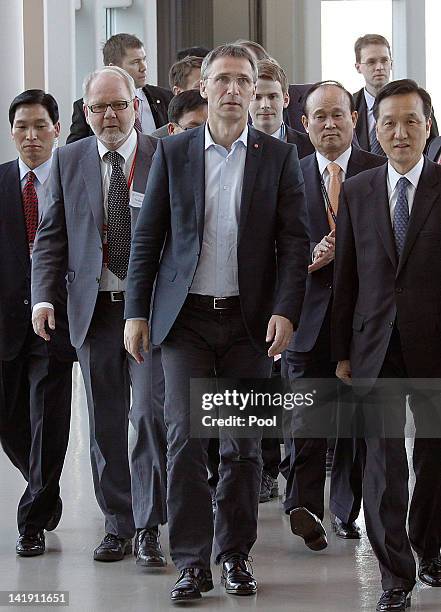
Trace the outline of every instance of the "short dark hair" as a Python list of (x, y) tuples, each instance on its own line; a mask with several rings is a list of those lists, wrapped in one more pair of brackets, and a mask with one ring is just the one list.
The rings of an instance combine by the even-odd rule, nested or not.
[(195, 110), (207, 104), (207, 100), (201, 96), (198, 90), (187, 90), (173, 97), (168, 106), (168, 118), (169, 122), (177, 124), (185, 113)]
[(419, 86), (414, 80), (408, 79), (402, 79), (389, 82), (388, 84), (384, 85), (377, 95), (375, 101), (373, 108), (373, 114), (376, 121), (377, 121), (379, 114), (379, 106), (382, 100), (392, 96), (401, 95), (412, 93), (416, 93), (422, 100), (424, 115), (427, 121), (431, 117), (432, 109), (431, 97), (427, 91)]
[(126, 53), (126, 50), (131, 48), (138, 49), (144, 46), (142, 41), (132, 34), (120, 33), (110, 37), (103, 46), (103, 61), (104, 65), (108, 65), (112, 64), (120, 66)]
[(201, 79), (205, 80), (207, 76), (207, 73), (213, 62), (220, 57), (228, 57), (243, 58), (248, 60), (251, 66), (253, 77), (253, 82), (257, 82), (257, 65), (255, 60), (250, 51), (244, 46), (232, 43), (233, 44), (227, 44), (221, 45), (212, 50), (204, 59), (201, 68)]
[(369, 45), (382, 45), (387, 47), (391, 57), (391, 50), (390, 45), (388, 41), (384, 36), (377, 34), (367, 34), (360, 37), (356, 40), (354, 47), (356, 62), (360, 62), (361, 58), (361, 50)]
[(211, 50), (203, 46), (195, 46), (193, 47), (189, 47), (181, 49), (177, 52), (176, 56), (177, 62), (187, 56), (192, 56), (204, 58), (209, 52)]
[(23, 92), (14, 98), (9, 108), (9, 121), (12, 129), (16, 112), (18, 107), (24, 105), (31, 105), (38, 104), (44, 107), (47, 111), (51, 120), (54, 125), (59, 121), (59, 114), (58, 105), (55, 99), (51, 94), (47, 93), (40, 89), (31, 89)]
[(281, 86), (282, 92), (284, 95), (288, 93), (289, 83), (285, 72), (281, 66), (275, 60), (269, 59), (262, 59), (257, 62), (258, 74), (258, 79), (264, 79), (279, 82)]
[(307, 117), (307, 106), (308, 100), (312, 93), (322, 87), (329, 86), (334, 86), (338, 88), (343, 91), (346, 95), (348, 99), (351, 113), (355, 111), (355, 105), (353, 97), (351, 94), (340, 82), (332, 80), (326, 80), (314, 83), (310, 88), (304, 95), (303, 100), (303, 114)]
[(257, 60), (270, 59), (270, 57), (268, 53), (263, 46), (258, 43), (257, 42), (245, 39), (237, 39), (233, 44), (241, 46), (246, 48), (252, 52), (256, 56)]
[(193, 69), (197, 68), (200, 69), (204, 58), (195, 56), (187, 56), (172, 65), (169, 71), (169, 84), (171, 89), (175, 86), (186, 90), (186, 84), (187, 78)]

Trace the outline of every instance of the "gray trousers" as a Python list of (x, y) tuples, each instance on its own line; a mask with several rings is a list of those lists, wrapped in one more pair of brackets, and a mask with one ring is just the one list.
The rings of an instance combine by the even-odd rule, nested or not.
[(190, 434), (190, 378), (211, 378), (214, 371), (217, 377), (234, 378), (267, 378), (271, 374), (272, 360), (255, 349), (248, 336), (239, 310), (209, 311), (185, 304), (166, 339), (161, 346), (165, 378), (165, 418), (167, 427), (168, 517), (171, 558), (179, 570), (188, 567), (209, 568), (214, 536), (214, 552), (216, 561), (233, 552), (246, 558), (257, 537), (258, 498), (260, 489), (262, 463), (260, 438), (237, 439), (226, 436), (220, 438), (219, 482), (216, 491), (217, 510), (214, 524), (207, 468), (207, 451), (208, 439), (192, 438)]
[[(156, 526), (167, 522), (166, 505), (166, 439), (163, 410), (164, 388), (160, 348), (155, 349), (144, 355), (144, 363), (140, 365), (125, 351), (123, 341), (124, 322), (123, 317), (124, 302), (111, 302), (107, 295), (99, 294), (91, 324), (84, 343), (77, 351), (85, 384), (89, 415), (91, 463), (96, 499), (105, 517), (105, 532), (127, 538), (132, 537), (136, 529)], [(128, 446), (128, 433), (129, 419), (135, 431), (135, 442), (129, 461)], [(132, 389), (132, 404), (130, 407), (130, 385)]]

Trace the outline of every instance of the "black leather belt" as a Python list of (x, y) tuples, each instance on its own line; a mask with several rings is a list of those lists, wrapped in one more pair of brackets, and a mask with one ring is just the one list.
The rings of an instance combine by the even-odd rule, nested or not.
[(122, 291), (99, 291), (98, 293), (98, 297), (106, 301), (111, 302), (124, 302), (124, 292)]
[(223, 297), (217, 297), (190, 293), (187, 298), (186, 303), (190, 305), (208, 310), (217, 310), (215, 311), (240, 309), (240, 300), (239, 296)]

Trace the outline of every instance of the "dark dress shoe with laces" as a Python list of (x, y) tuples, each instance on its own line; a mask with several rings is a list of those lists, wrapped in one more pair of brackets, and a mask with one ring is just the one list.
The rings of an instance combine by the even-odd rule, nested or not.
[(99, 545), (94, 551), (93, 556), (94, 560), (99, 561), (108, 562), (119, 561), (123, 559), (125, 555), (131, 554), (132, 550), (132, 543), (131, 539), (119, 538), (112, 534), (106, 534), (105, 536)]
[(427, 559), (425, 558), (419, 558), (418, 576), (421, 581), (426, 584), (432, 587), (441, 587), (441, 559), (439, 555), (436, 557)]
[(55, 530), (59, 523), (62, 515), (62, 511), (63, 507), (61, 498), (58, 497), (54, 511), (52, 515), (45, 525), (45, 531), (51, 531)]
[(45, 539), (44, 532), (40, 531), (35, 535), (28, 535), (24, 534), (19, 536), (16, 545), (16, 551), (17, 555), (24, 557), (29, 557), (41, 555), (45, 552)]
[(159, 531), (157, 527), (138, 530), (135, 539), (135, 543), (134, 554), (136, 558), (136, 564), (146, 567), (164, 567), (167, 563), (159, 541)]
[(345, 539), (361, 539), (361, 531), (358, 525), (354, 522), (345, 523), (341, 519), (334, 515), (331, 515), (331, 525), (334, 532), (337, 537)]
[(328, 544), (325, 530), (319, 518), (304, 507), (299, 507), (290, 511), (290, 522), (292, 533), (301, 537), (304, 539), (306, 545), (313, 551), (320, 551), (327, 547)]
[(409, 592), (403, 589), (396, 588), (394, 589), (384, 591), (376, 607), (376, 612), (404, 612), (411, 604), (411, 596)]
[(257, 589), (257, 583), (253, 576), (251, 565), (246, 560), (239, 556), (232, 556), (223, 561), (222, 565), (221, 584), (224, 586), (227, 593), (237, 595), (251, 595), (256, 593)]
[(192, 600), (201, 598), (201, 593), (210, 591), (214, 588), (211, 571), (199, 568), (188, 567), (182, 570), (170, 594), (170, 598), (172, 602), (178, 602)]

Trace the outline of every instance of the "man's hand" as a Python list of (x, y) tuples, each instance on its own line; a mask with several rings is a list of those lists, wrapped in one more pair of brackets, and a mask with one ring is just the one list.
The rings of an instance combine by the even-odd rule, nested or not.
[(149, 349), (149, 331), (148, 322), (145, 320), (139, 320), (136, 319), (132, 320), (127, 320), (125, 324), (124, 335), (124, 343), (126, 351), (132, 355), (139, 365), (144, 359), (141, 353), (141, 349), (146, 353)]
[(280, 315), (272, 315), (268, 324), (266, 337), (266, 341), (272, 343), (268, 350), (268, 356), (273, 357), (278, 354), (283, 352), (288, 346), (293, 334), (293, 326), (290, 320)]
[(336, 375), (340, 380), (346, 384), (351, 385), (352, 383), (351, 366), (349, 360), (344, 360), (337, 363), (336, 371)]
[(42, 307), (35, 310), (32, 314), (32, 323), (34, 331), (37, 335), (41, 337), (46, 341), (50, 341), (50, 336), (46, 329), (46, 321), (48, 326), (49, 330), (55, 330), (55, 323), (54, 308)]
[(315, 246), (313, 253), (313, 262), (308, 268), (309, 273), (313, 272), (327, 265), (334, 260), (335, 254), (335, 230), (332, 230), (329, 234), (324, 236), (320, 242)]

